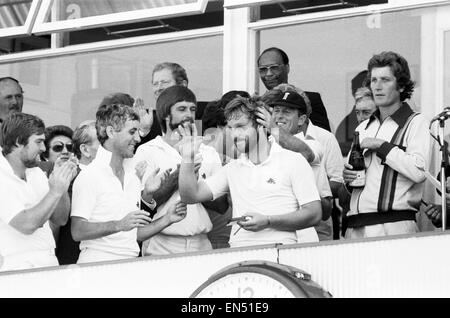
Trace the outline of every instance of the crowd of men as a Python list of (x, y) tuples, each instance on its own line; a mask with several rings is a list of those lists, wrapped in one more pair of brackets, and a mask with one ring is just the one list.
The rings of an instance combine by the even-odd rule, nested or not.
[[(289, 58), (283, 50), (273, 47), (263, 51), (257, 61), (260, 78), (268, 91), (258, 97), (243, 91), (230, 91), (200, 110), (196, 95), (189, 88), (186, 70), (180, 64), (165, 62), (154, 67), (151, 84), (156, 101), (156, 111), (148, 110), (141, 99), (122, 93), (107, 95), (99, 104), (95, 118), (79, 124), (75, 129), (62, 125), (46, 127), (40, 117), (22, 112), (24, 93), (18, 81), (11, 77), (0, 78), (0, 271), (78, 263), (84, 263), (209, 250), (221, 248), (279, 243), (288, 244), (336, 239), (333, 212), (338, 205), (342, 212), (343, 239), (417, 233), (416, 215), (420, 207), (429, 160), (430, 141), (427, 120), (423, 115), (412, 110), (407, 101), (414, 89), (407, 61), (395, 52), (383, 52), (372, 57), (365, 72), (365, 80), (355, 94), (355, 107), (361, 146), (364, 150), (366, 180), (364, 188), (350, 188), (349, 184), (357, 174), (343, 157), (335, 135), (331, 132), (326, 110), (319, 93), (305, 91), (289, 81)], [(436, 225), (441, 218), (439, 206), (430, 204), (425, 211)]]

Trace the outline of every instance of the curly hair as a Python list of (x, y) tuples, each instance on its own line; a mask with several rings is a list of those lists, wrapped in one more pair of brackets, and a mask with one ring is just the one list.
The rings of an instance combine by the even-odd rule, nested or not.
[(127, 105), (119, 104), (112, 104), (108, 105), (103, 105), (98, 108), (96, 115), (96, 122), (97, 136), (99, 141), (102, 146), (108, 138), (106, 130), (107, 126), (112, 126), (115, 131), (120, 131), (124, 127), (126, 120), (135, 120), (139, 122), (140, 118), (137, 112), (131, 107)]
[(403, 101), (406, 99), (410, 98), (414, 90), (415, 83), (411, 79), (410, 71), (407, 60), (399, 54), (391, 51), (385, 51), (375, 55), (368, 61), (368, 72), (366, 81), (365, 85), (370, 88), (371, 78), (371, 72), (373, 68), (377, 68), (389, 66), (391, 70), (397, 81), (398, 87), (404, 89), (400, 94), (400, 100)]

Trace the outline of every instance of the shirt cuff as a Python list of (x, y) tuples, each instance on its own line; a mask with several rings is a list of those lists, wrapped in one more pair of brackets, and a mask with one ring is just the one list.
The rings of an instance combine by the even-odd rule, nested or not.
[(150, 202), (146, 202), (141, 196), (141, 201), (149, 208), (152, 210), (154, 210), (156, 208), (157, 204), (155, 200), (153, 198)]
[(391, 149), (395, 147), (395, 146), (387, 142), (383, 142), (383, 143), (379, 148), (377, 151), (377, 156), (382, 159), (382, 162), (385, 162), (386, 158), (388, 154), (391, 150)]

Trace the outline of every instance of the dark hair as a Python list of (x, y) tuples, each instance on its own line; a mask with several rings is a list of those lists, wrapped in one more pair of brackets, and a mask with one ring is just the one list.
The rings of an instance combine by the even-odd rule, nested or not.
[(279, 53), (282, 58), (283, 64), (287, 65), (289, 64), (289, 60), (288, 56), (282, 49), (275, 47), (272, 47), (265, 49), (259, 56), (257, 61), (257, 65), (259, 65), (260, 60), (263, 54), (264, 54), (270, 51), (274, 51), (278, 53)]
[(82, 122), (75, 130), (72, 137), (73, 146), (73, 150), (75, 155), (79, 160), (81, 157), (81, 153), (80, 146), (83, 144), (88, 144), (94, 142), (89, 134), (89, 129), (91, 128), (96, 129), (95, 123), (96, 124), (95, 120), (87, 120), (89, 121)]
[(356, 92), (359, 88), (367, 86), (368, 71), (366, 70), (359, 72), (356, 76), (352, 78), (351, 83), (352, 94), (354, 98)]
[(224, 94), (219, 100), (208, 103), (204, 111), (202, 119), (202, 130), (204, 131), (209, 128), (213, 127), (217, 127), (226, 125), (226, 122), (224, 113), (224, 109), (227, 104), (237, 96), (246, 98), (250, 98), (250, 94), (245, 91), (235, 90), (231, 90)]
[(73, 131), (70, 127), (63, 125), (53, 125), (55, 126), (50, 126), (45, 129), (45, 141), (44, 141), (46, 149), (41, 155), (42, 159), (47, 159), (49, 155), (49, 150), (51, 141), (54, 137), (59, 136), (65, 136), (71, 139), (72, 139)]
[(233, 99), (238, 96), (248, 98), (251, 96), (247, 91), (231, 90), (223, 95), (221, 99), (214, 101), (208, 103), (204, 110), (202, 118), (202, 127), (203, 133), (206, 129), (214, 127), (225, 126), (226, 122), (224, 113), (224, 109), (227, 104)]
[(22, 113), (15, 112), (8, 115), (3, 122), (1, 126), (0, 133), (0, 144), (3, 149), (2, 150), (3, 154), (6, 155), (12, 152), (17, 143), (26, 146), (28, 143), (28, 138), (34, 134), (39, 135), (44, 134), (45, 128), (44, 122), (38, 117), (30, 114)]
[(398, 85), (398, 89), (403, 88), (403, 90), (400, 94), (400, 100), (403, 101), (406, 99), (410, 98), (414, 90), (414, 83), (411, 79), (408, 63), (402, 56), (397, 53), (391, 51), (387, 51), (374, 55), (369, 61), (368, 66), (368, 70), (366, 86), (370, 88), (371, 76), (371, 72), (373, 68), (377, 68), (382, 67), (389, 66), (392, 72), (396, 78)]
[(186, 71), (182, 66), (176, 63), (170, 62), (162, 62), (164, 63), (160, 63), (155, 66), (152, 72), (152, 79), (155, 72), (165, 69), (167, 69), (171, 70), (173, 78), (175, 81), (177, 85), (178, 85), (182, 84), (183, 80), (187, 82), (188, 84), (188, 79)]
[(128, 94), (119, 92), (117, 92), (108, 95), (104, 97), (99, 106), (99, 107), (112, 104), (120, 104), (129, 106), (133, 106), (135, 101), (133, 97)]
[(160, 94), (157, 100), (156, 105), (156, 110), (157, 118), (163, 132), (165, 133), (167, 130), (165, 118), (170, 115), (170, 108), (175, 104), (182, 101), (191, 102), (195, 104), (197, 103), (195, 95), (191, 90), (184, 86), (180, 85), (176, 85), (167, 88)]
[(126, 121), (129, 120), (135, 120), (139, 122), (140, 118), (138, 114), (131, 106), (120, 104), (112, 104), (108, 105), (104, 105), (100, 106), (96, 113), (96, 122), (97, 136), (99, 141), (102, 146), (108, 138), (106, 131), (107, 126), (112, 126), (115, 131), (119, 131), (123, 128)]

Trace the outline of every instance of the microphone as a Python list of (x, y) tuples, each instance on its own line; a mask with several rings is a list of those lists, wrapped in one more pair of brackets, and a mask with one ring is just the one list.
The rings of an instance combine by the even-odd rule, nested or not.
[(442, 112), (435, 116), (434, 116), (430, 122), (430, 126), (434, 121), (441, 120), (445, 120), (449, 118), (450, 118), (450, 107), (446, 107)]

